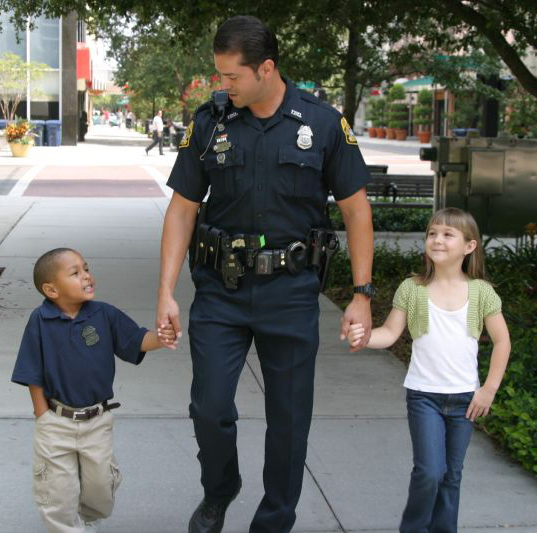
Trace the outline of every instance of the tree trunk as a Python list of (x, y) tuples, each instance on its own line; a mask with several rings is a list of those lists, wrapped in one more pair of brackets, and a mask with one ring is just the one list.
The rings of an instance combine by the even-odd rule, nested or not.
[(357, 106), (357, 70), (358, 48), (359, 41), (358, 32), (354, 26), (350, 26), (349, 29), (347, 54), (345, 62), (344, 85), (344, 105), (343, 114), (352, 128), (354, 124), (354, 118)]

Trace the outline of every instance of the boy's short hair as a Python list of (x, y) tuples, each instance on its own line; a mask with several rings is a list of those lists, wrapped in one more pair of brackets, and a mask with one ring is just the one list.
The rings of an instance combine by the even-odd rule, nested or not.
[(67, 252), (79, 253), (77, 251), (69, 248), (57, 248), (47, 252), (37, 259), (34, 267), (33, 274), (34, 284), (36, 288), (42, 295), (46, 296), (42, 288), (43, 284), (53, 281), (56, 271), (58, 258), (63, 254)]

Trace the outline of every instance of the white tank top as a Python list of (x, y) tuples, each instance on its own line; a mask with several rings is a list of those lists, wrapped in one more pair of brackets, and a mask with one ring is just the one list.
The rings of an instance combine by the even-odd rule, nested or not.
[(425, 392), (450, 393), (472, 392), (479, 387), (479, 382), (477, 366), (478, 343), (476, 339), (468, 334), (467, 325), (468, 301), (461, 309), (454, 311), (449, 311), (439, 308), (429, 298), (428, 302), (429, 324), (428, 332), (413, 341), (411, 360), (404, 384), (406, 388)]

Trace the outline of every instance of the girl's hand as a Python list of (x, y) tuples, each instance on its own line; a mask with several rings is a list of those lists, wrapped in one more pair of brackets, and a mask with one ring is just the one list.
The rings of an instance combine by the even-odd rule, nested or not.
[(365, 329), (361, 323), (355, 324), (350, 324), (347, 335), (347, 339), (351, 348), (355, 348), (360, 342), (360, 340), (364, 337), (365, 333)]
[(494, 399), (496, 390), (494, 391), (484, 386), (476, 390), (466, 413), (466, 418), (469, 419), (473, 422), (478, 416), (487, 416)]

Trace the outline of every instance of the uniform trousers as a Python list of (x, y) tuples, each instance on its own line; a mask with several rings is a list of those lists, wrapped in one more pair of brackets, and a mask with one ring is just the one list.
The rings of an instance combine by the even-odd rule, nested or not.
[(116, 490), (122, 480), (113, 451), (113, 416), (109, 410), (87, 421), (76, 421), (57, 415), (53, 410), (48, 410), (37, 419), (34, 432), (34, 476), (33, 480), (34, 496), (41, 516), (49, 533), (82, 533), (86, 531), (85, 524), (109, 517), (112, 512)]
[(250, 527), (250, 533), (285, 533), (290, 531), (296, 519), (295, 510), (301, 491), (312, 412), (315, 360), (318, 347), (319, 281), (316, 272), (309, 269), (294, 277), (286, 272), (263, 276), (248, 272), (241, 280), (238, 290), (225, 289), (220, 273), (205, 267), (196, 266), (193, 273), (196, 292), (190, 312), (189, 331), (193, 369), (190, 412), (199, 448), (198, 458), (201, 465), (201, 480), (207, 501), (214, 503), (225, 502), (234, 492), (240, 479), (236, 442), (238, 413), (234, 401), (238, 381), (253, 339), (258, 354), (264, 382), (266, 424), (263, 482), (265, 492)]

